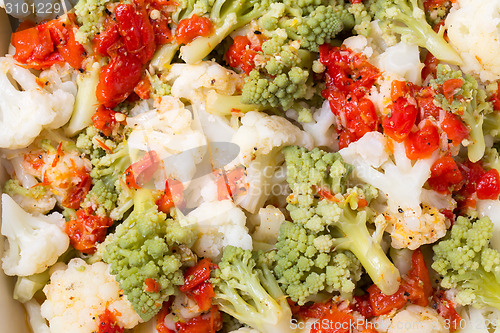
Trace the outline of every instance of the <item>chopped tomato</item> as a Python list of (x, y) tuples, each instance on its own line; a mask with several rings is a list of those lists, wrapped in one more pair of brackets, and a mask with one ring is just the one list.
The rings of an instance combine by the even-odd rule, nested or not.
[(335, 202), (339, 202), (339, 201), (335, 196), (329, 189), (325, 188), (320, 188), (318, 189), (317, 190), (317, 194), (319, 195), (321, 199), (325, 199), (329, 201)]
[(490, 97), (489, 101), (492, 102), (493, 106), (493, 107), (496, 111), (500, 111), (500, 81), (498, 81), (497, 84), (497, 89), (495, 93)]
[(74, 31), (76, 27), (75, 18), (74, 14), (68, 14), (62, 18), (46, 22), (36, 26), (15, 32), (11, 37), (11, 43), (16, 48), (15, 59), (31, 68), (38, 69), (45, 69), (56, 63), (68, 62), (74, 69), (80, 69), (86, 54), (83, 46), (76, 41)]
[(210, 310), (210, 314), (203, 314), (197, 317), (191, 319), (184, 323), (182, 322), (178, 322), (175, 324), (178, 333), (214, 333), (221, 329), (223, 324), (222, 321), (222, 316), (220, 312), (215, 305)]
[(405, 142), (405, 148), (407, 157), (412, 160), (426, 158), (430, 157), (435, 150), (439, 148), (439, 141), (440, 139), (437, 127), (427, 120), (422, 128), (415, 132), (411, 132)]
[(216, 269), (217, 265), (213, 264), (210, 259), (205, 258), (200, 260), (196, 265), (187, 269), (184, 275), (184, 284), (178, 288), (181, 292), (185, 292), (189, 291), (193, 289), (200, 284), (204, 282), (210, 278), (211, 270)]
[(144, 76), (139, 82), (134, 89), (134, 92), (142, 99), (148, 99), (150, 98), (151, 88), (151, 84), (147, 76)]
[(358, 296), (354, 296), (354, 300), (353, 309), (358, 312), (366, 318), (370, 318), (373, 317), (373, 311), (369, 298), (369, 294), (364, 294), (366, 295)]
[(420, 121), (429, 117), (433, 117), (435, 120), (439, 119), (440, 113), (442, 109), (434, 103), (435, 91), (430, 87), (425, 87), (418, 90), (415, 94), (415, 98), (417, 102), (418, 107), (420, 111), (419, 117), (417, 117), (417, 123), (421, 122)]
[(463, 123), (460, 117), (454, 114), (447, 112), (443, 120), (440, 125), (442, 129), (447, 135), (448, 140), (451, 140), (451, 143), (455, 146), (459, 145), (464, 139), (468, 137), (469, 131), (468, 127)]
[(325, 302), (308, 304), (308, 305), (301, 306), (300, 309), (297, 314), (299, 318), (304, 319), (314, 318), (317, 319), (321, 318), (331, 311), (334, 305), (330, 299), (329, 301)]
[(429, 186), (435, 191), (440, 193), (447, 194), (451, 193), (452, 191), (457, 190), (462, 186), (463, 176), (454, 160), (451, 156), (447, 155), (438, 159), (434, 163), (431, 168), (431, 175), (428, 181)]
[(215, 298), (215, 293), (212, 285), (209, 281), (205, 281), (197, 286), (193, 289), (187, 292), (186, 291), (187, 296), (196, 301), (200, 311), (206, 311), (210, 309), (212, 305), (212, 300), (214, 296)]
[(104, 66), (101, 71), (96, 91), (96, 94), (98, 102), (109, 108), (114, 107), (125, 100), (131, 93), (142, 78), (143, 65), (140, 58), (133, 54), (127, 53), (124, 49), (120, 49), (117, 54), (108, 65)]
[(76, 209), (80, 208), (80, 204), (85, 198), (90, 189), (92, 184), (92, 180), (88, 172), (84, 169), (80, 169), (74, 172), (79, 176), (80, 180), (76, 185), (70, 187), (65, 197), (62, 202), (62, 205), (67, 208)]
[(248, 184), (244, 183), (246, 172), (244, 167), (237, 167), (228, 172), (221, 170), (217, 170), (213, 173), (215, 173), (217, 188), (218, 196), (218, 200), (224, 200), (237, 197), (237, 196), (245, 193), (248, 188)]
[(444, 291), (440, 290), (434, 294), (433, 299), (433, 307), (437, 310), (438, 314), (446, 320), (451, 332), (457, 331), (461, 327), (461, 323), (462, 319), (455, 309), (452, 302), (447, 299), (444, 294)]
[(331, 311), (330, 311), (322, 317), (319, 320), (320, 325), (313, 325), (309, 333), (347, 333), (352, 332), (352, 328), (356, 326), (355, 323), (354, 317), (346, 312), (340, 311), (334, 306)]
[(129, 166), (125, 171), (125, 182), (129, 188), (133, 188), (138, 189), (145, 185), (149, 181), (151, 180), (153, 176), (159, 165), (160, 161), (158, 155), (155, 151), (149, 151), (138, 161)]
[(115, 118), (116, 112), (106, 107), (100, 106), (94, 114), (91, 119), (93, 124), (96, 129), (100, 131), (106, 136), (110, 136), (116, 128), (117, 122)]
[[(111, 19), (107, 19), (104, 24), (104, 30), (94, 37), (93, 42), (93, 48), (95, 53), (102, 56), (112, 56), (116, 54), (117, 48), (117, 44), (120, 38), (117, 25), (115, 21)], [(114, 52), (112, 51), (114, 48)]]
[(142, 64), (147, 63), (153, 56), (156, 49), (154, 30), (149, 20), (149, 16), (143, 6), (138, 7), (131, 4), (120, 4), (115, 7), (115, 13), (118, 31), (122, 38), (126, 51), (131, 54), (136, 56), (140, 59)]
[(184, 201), (183, 192), (184, 188), (182, 183), (176, 180), (172, 179), (166, 180), (165, 189), (163, 195), (157, 200), (156, 204), (161, 212), (168, 213), (174, 207), (178, 207), (182, 208), (184, 205)]
[(202, 36), (204, 37), (209, 36), (213, 33), (213, 25), (209, 18), (193, 14), (190, 18), (184, 19), (180, 21), (176, 30), (176, 42), (179, 44), (188, 44), (192, 41), (197, 37)]
[(456, 0), (424, 0), (423, 4), (426, 11), (430, 11), (431, 10), (440, 8), (444, 6), (449, 2), (453, 3)]
[(144, 290), (147, 292), (153, 293), (157, 293), (161, 290), (161, 286), (155, 279), (151, 278), (147, 278), (144, 282), (145, 286)]
[(402, 285), (406, 293), (405, 295), (408, 301), (414, 304), (426, 307), (429, 303), (429, 298), (432, 296), (433, 290), (430, 279), (429, 272), (420, 249), (416, 249), (412, 255), (412, 266), (405, 279)]
[(102, 315), (101, 313), (98, 317), (99, 321), (98, 329), (98, 333), (120, 333), (124, 332), (124, 328), (119, 326), (116, 319), (116, 315), (107, 308), (106, 309)]
[(403, 97), (399, 97), (394, 103), (390, 105), (390, 113), (384, 118), (382, 122), (382, 126), (384, 129), (384, 133), (393, 139), (398, 142), (402, 142), (410, 133), (414, 125), (417, 118), (418, 111), (415, 105), (409, 103), (407, 99)]
[(340, 133), (339, 138), (339, 149), (341, 149), (347, 147), (350, 143), (358, 141), (357, 140), (357, 139), (353, 134), (346, 130), (342, 130)]
[(424, 62), (424, 66), (422, 70), (421, 75), (422, 80), (424, 80), (430, 75), (434, 78), (436, 77), (437, 67), (438, 63), (439, 65), (439, 60), (435, 57), (433, 56), (431, 52), (428, 52), (425, 58)]
[(173, 302), (173, 297), (170, 297), (168, 301), (163, 302), (162, 308), (158, 314), (156, 320), (156, 329), (158, 333), (175, 333), (175, 331), (171, 330), (165, 326), (165, 318), (170, 312), (170, 307)]
[(320, 61), (327, 69), (326, 71), (327, 75), (326, 77), (327, 89), (334, 86), (346, 95), (350, 93), (359, 98), (366, 94), (376, 81), (380, 74), (379, 70), (374, 66), (369, 63), (366, 56), (360, 53), (356, 53), (344, 46), (338, 47), (334, 47), (328, 44), (324, 44), (319, 47)]
[(379, 316), (390, 312), (394, 309), (400, 309), (406, 305), (407, 301), (404, 295), (404, 290), (400, 287), (398, 291), (392, 295), (386, 295), (374, 284), (367, 289), (369, 296), (370, 305), (374, 316)]
[(491, 169), (482, 175), (477, 184), (476, 192), (478, 199), (483, 200), (491, 199), (492, 200), (496, 200), (500, 194), (500, 175), (496, 169)]
[(463, 80), (459, 78), (454, 78), (456, 79), (450, 79), (444, 82), (442, 86), (443, 94), (446, 99), (451, 103), (457, 91), (457, 90), (461, 88), (463, 84)]
[(65, 232), (69, 236), (71, 245), (77, 250), (83, 253), (92, 254), (96, 250), (95, 245), (103, 241), (106, 235), (107, 229), (112, 225), (113, 220), (108, 217), (102, 216), (94, 215), (81, 208), (77, 212), (77, 220), (71, 220), (65, 223)]
[(254, 59), (258, 52), (261, 51), (261, 45), (255, 45), (251, 43), (250, 39), (246, 36), (235, 36), (233, 44), (229, 48), (225, 56), (229, 65), (234, 68), (241, 68), (248, 75), (255, 67)]

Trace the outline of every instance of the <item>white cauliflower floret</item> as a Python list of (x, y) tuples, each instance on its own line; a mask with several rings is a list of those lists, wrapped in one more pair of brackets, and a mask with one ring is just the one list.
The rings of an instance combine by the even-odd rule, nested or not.
[[(183, 103), (179, 99), (169, 96), (161, 98), (160, 102), (155, 104), (156, 109), (142, 113), (134, 117), (127, 117), (127, 123), (133, 130), (129, 137), (128, 142), (130, 149), (144, 151), (142, 152), (155, 151), (163, 162), (163, 172), (156, 173), (163, 177), (176, 179), (183, 182), (190, 180), (196, 171), (196, 164), (202, 161), (206, 148), (206, 140), (202, 132), (198, 129), (191, 112), (185, 108)], [(159, 189), (163, 190), (165, 185), (165, 178), (158, 182), (162, 187)], [(138, 159), (133, 157), (134, 162)]]
[(16, 149), (25, 147), (32, 143), (44, 128), (53, 129), (60, 127), (70, 120), (76, 95), (76, 75), (69, 65), (62, 67), (55, 65), (43, 72), (37, 77), (29, 70), (19, 65), (10, 57), (0, 58), (0, 98), (2, 102), (0, 106), (0, 148)]
[(494, 81), (500, 79), (500, 59), (498, 55), (500, 52), (500, 45), (499, 41), (500, 37), (500, 1), (496, 0), (458, 0), (448, 15), (445, 21), (445, 26), (450, 43), (459, 53), (464, 62), (461, 68), (465, 73), (478, 75), (482, 81)]
[(33, 332), (40, 333), (50, 333), (50, 330), (45, 319), (41, 316), (41, 307), (39, 303), (35, 300), (28, 300), (24, 305), (28, 318), (29, 324)]
[(311, 135), (301, 130), (286, 119), (279, 116), (270, 116), (266, 114), (254, 111), (250, 111), (243, 116), (241, 120), (242, 124), (233, 137), (232, 142), (236, 144), (240, 147), (239, 158), (240, 163), (247, 167), (247, 176), (245, 182), (249, 184), (246, 194), (238, 197), (237, 204), (251, 213), (256, 213), (264, 204), (268, 197), (272, 194), (272, 190), (275, 172), (284, 158), (279, 154), (283, 147), (291, 145), (296, 145), (312, 149), (314, 140)]
[(486, 216), (490, 218), (494, 225), (493, 235), (490, 241), (490, 245), (496, 250), (500, 251), (500, 200), (477, 200), (476, 208), (481, 218)]
[(500, 324), (499, 320), (500, 316), (500, 310), (490, 307), (476, 308), (471, 306), (467, 306), (461, 308), (458, 312), (461, 317), (461, 321), (457, 324), (461, 329), (458, 331), (461, 333), (500, 333)]
[(387, 73), (393, 73), (415, 84), (421, 84), (421, 72), (423, 65), (420, 61), (420, 56), (419, 47), (416, 45), (404, 43), (403, 41), (393, 46), (389, 47), (382, 53), (374, 58), (372, 62), (378, 68), (387, 75)]
[(387, 216), (391, 222), (388, 230), (391, 234), (393, 247), (415, 249), (424, 244), (432, 243), (444, 236), (447, 228), (445, 217), (434, 207), (421, 207), (422, 201), (422, 187), (430, 176), (430, 169), (436, 158), (435, 156), (413, 162), (407, 158), (403, 143), (394, 143), (394, 149), (393, 160), (389, 156), (386, 145), (386, 138), (380, 132), (369, 132), (358, 141), (341, 150), (340, 153), (346, 162), (352, 164), (355, 168), (355, 174), (358, 178), (382, 191), (388, 199)]
[(61, 254), (65, 252), (69, 245), (69, 238), (62, 228), (65, 221), (64, 217), (59, 213), (55, 212), (47, 216), (42, 215), (36, 216), (30, 214), (24, 211), (11, 197), (6, 194), (2, 194), (2, 219), (1, 234), (7, 237), (6, 250), (2, 259), (2, 267), (7, 275), (12, 275), (27, 276), (42, 272), (55, 263)]
[(431, 333), (448, 333), (450, 324), (445, 321), (437, 312), (437, 311), (429, 307), (424, 307), (416, 305), (409, 305), (398, 311), (393, 317), (389, 316), (380, 316), (371, 321), (380, 333), (418, 333), (422, 332)]
[(285, 217), (281, 211), (281, 210), (269, 204), (268, 206), (259, 210), (258, 214), (254, 216), (253, 222), (257, 225), (252, 235), (253, 240), (259, 242), (274, 245), (277, 241), (278, 236), (281, 224), (285, 221)]
[(195, 102), (205, 102), (208, 92), (212, 90), (225, 95), (233, 95), (236, 91), (242, 87), (242, 78), (234, 72), (223, 67), (215, 62), (209, 61), (205, 61), (195, 65), (183, 64), (176, 64), (172, 65), (166, 78), (166, 80), (172, 83), (171, 92), (172, 96), (180, 98), (185, 98)]
[(260, 332), (252, 328), (246, 327), (242, 327), (238, 329), (230, 332), (231, 333), (260, 333)]
[(99, 317), (107, 309), (115, 315), (118, 326), (129, 329), (137, 325), (141, 320), (120, 288), (119, 284), (108, 271), (108, 265), (103, 262), (97, 262), (91, 265), (87, 264), (81, 259), (75, 258), (70, 261), (65, 269), (59, 269), (52, 273), (49, 284), (44, 287), (43, 291), (47, 298), (41, 307), (42, 316), (49, 321), (50, 331), (54, 333), (68, 332), (75, 333), (86, 333), (98, 331)]
[(205, 202), (196, 209), (189, 213), (187, 216), (191, 223), (195, 223), (199, 231), (199, 235), (193, 249), (197, 255), (210, 258), (217, 262), (221, 257), (223, 249), (229, 245), (240, 247), (246, 250), (252, 250), (252, 239), (246, 227), (246, 217), (243, 211), (239, 208), (230, 200), (223, 200), (221, 201)]

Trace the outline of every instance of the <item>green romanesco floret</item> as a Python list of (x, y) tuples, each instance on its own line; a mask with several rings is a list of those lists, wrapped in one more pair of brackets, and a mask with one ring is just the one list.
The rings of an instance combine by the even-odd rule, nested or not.
[(327, 153), (317, 148), (311, 151), (297, 147), (288, 147), (283, 150), (287, 167), (287, 181), (292, 192), (287, 199), (288, 203), (287, 208), (293, 223), (283, 223), (278, 237), (275, 272), (286, 293), (290, 295), (291, 299), (302, 304), (307, 301), (308, 297), (324, 290), (328, 292), (339, 291), (346, 293), (352, 292), (361, 275), (361, 265), (384, 293), (389, 294), (396, 292), (399, 284), (399, 272), (387, 257), (377, 239), (372, 236), (367, 225), (373, 214), (366, 208), (359, 210), (358, 200), (353, 200), (354, 196), (369, 202), (377, 193), (367, 186), (367, 194), (363, 193), (363, 187), (349, 188), (348, 184), (351, 166), (343, 162), (339, 154)]
[[(192, 228), (187, 226), (182, 226), (175, 219), (167, 219), (166, 214), (158, 211), (153, 193), (146, 189), (139, 189), (134, 196), (134, 209), (124, 222), (117, 226), (115, 233), (109, 234), (102, 245), (103, 249), (103, 260), (110, 265), (110, 272), (116, 279), (136, 311), (144, 321), (150, 320), (161, 308), (163, 301), (175, 291), (174, 287), (184, 284), (183, 273), (181, 269), (183, 263), (182, 256), (177, 249), (182, 246), (192, 247), (197, 235)], [(146, 288), (146, 279), (153, 279), (159, 286), (158, 291)]]
[(292, 317), (292, 313), (286, 298), (281, 289), (269, 266), (272, 262), (272, 258), (263, 253), (256, 253), (233, 246), (226, 246), (219, 267), (214, 273), (213, 283), (215, 294), (213, 304), (218, 305), (219, 309), (235, 318), (241, 322), (263, 333), (281, 333), (290, 332), (290, 321)]
[(178, 23), (182, 19), (189, 17), (193, 14), (204, 14), (209, 18), (213, 25), (214, 32), (209, 36), (203, 37), (198, 37), (188, 44), (181, 47), (180, 52), (180, 56), (186, 63), (191, 64), (197, 63), (207, 56), (233, 31), (247, 24), (261, 16), (268, 11), (271, 3), (276, 2), (273, 0), (248, 0), (244, 1), (232, 0), (213, 0), (209, 1), (203, 0), (196, 0), (192, 1), (183, 1), (178, 7), (177, 11), (173, 16), (174, 23)]
[(457, 302), (463, 305), (471, 304), (478, 307), (491, 306), (500, 309), (500, 253), (489, 246), (493, 231), (493, 224), (487, 216), (478, 220), (474, 220), (459, 216), (446, 237), (433, 247), (434, 253), (432, 268), (443, 277), (440, 285), (445, 288), (455, 288), (458, 292), (455, 298)]
[(469, 161), (476, 162), (482, 158), (485, 150), (485, 146), (483, 126), (484, 117), (493, 112), (493, 108), (490, 102), (487, 101), (487, 96), (486, 91), (480, 88), (476, 80), (471, 76), (463, 73), (459, 70), (454, 70), (448, 65), (439, 64), (437, 68), (436, 79), (431, 80), (430, 84), (435, 91), (443, 91), (439, 88), (447, 81), (453, 79), (461, 80), (462, 83), (460, 87), (454, 91), (451, 100), (447, 99), (442, 93), (436, 94), (435, 99), (441, 106), (444, 110), (453, 112), (461, 117), (470, 130), (469, 139), (469, 143), (467, 144)]
[(126, 185), (124, 179), (124, 173), (131, 163), (128, 146), (126, 140), (126, 135), (120, 138), (107, 138), (101, 134), (93, 126), (89, 126), (86, 131), (80, 134), (77, 139), (77, 147), (84, 153), (90, 156), (91, 162), (93, 167), (90, 174), (93, 186), (87, 195), (82, 206), (91, 208), (99, 215), (109, 216), (114, 220), (120, 220), (124, 213), (130, 209), (132, 205), (132, 192)]
[(437, 34), (426, 20), (426, 16), (421, 4), (421, 0), (380, 0), (371, 3), (370, 10), (375, 19), (378, 19), (382, 30), (388, 35), (400, 35), (401, 39), (405, 40), (411, 43), (427, 49), (430, 52), (438, 59), (445, 62), (456, 65), (462, 64), (462, 60), (456, 51), (447, 43), (443, 37), (444, 30), (440, 30)]
[(115, 2), (117, 0), (81, 0), (74, 6), (74, 11), (77, 17), (77, 21), (80, 26), (75, 36), (78, 41), (82, 43), (85, 43), (92, 39), (95, 34), (101, 31), (104, 22), (105, 16), (106, 5), (111, 2)]
[(24, 197), (35, 199), (41, 199), (45, 197), (48, 191), (48, 187), (43, 185), (34, 186), (28, 189), (22, 186), (19, 180), (15, 179), (8, 179), (3, 188), (4, 193), (10, 194), (8, 195), (12, 197), (16, 195), (20, 195)]

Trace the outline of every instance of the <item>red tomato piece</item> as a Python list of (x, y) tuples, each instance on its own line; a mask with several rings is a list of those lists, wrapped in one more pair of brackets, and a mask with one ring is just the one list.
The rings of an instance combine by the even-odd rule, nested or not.
[(431, 175), (428, 181), (429, 186), (435, 191), (440, 193), (447, 194), (451, 193), (451, 191), (458, 190), (462, 185), (463, 180), (463, 176), (454, 160), (451, 156), (447, 155), (438, 159), (431, 167)]
[(313, 325), (309, 333), (347, 333), (352, 332), (352, 330), (356, 325), (353, 316), (345, 312), (338, 310), (335, 305), (329, 312), (319, 319), (319, 325)]
[(97, 100), (106, 107), (110, 108), (114, 107), (125, 100), (130, 94), (142, 78), (142, 71), (143, 69), (141, 61), (136, 55), (129, 54), (124, 50), (119, 50), (117, 56), (111, 60), (109, 64), (103, 67), (100, 74), (99, 81), (96, 91)]
[(119, 4), (115, 9), (115, 13), (118, 31), (122, 38), (126, 50), (130, 53), (138, 56), (143, 64), (147, 63), (153, 56), (156, 49), (154, 29), (150, 22), (146, 11), (142, 6), (138, 7), (131, 4)]
[(421, 75), (422, 80), (424, 80), (430, 75), (434, 78), (436, 77), (437, 69), (437, 65), (439, 64), (439, 60), (435, 57), (433, 56), (431, 52), (428, 52), (425, 58), (424, 62), (424, 66), (422, 70)]
[[(102, 56), (111, 56), (116, 54), (116, 46), (120, 39), (120, 34), (119, 34), (117, 25), (115, 21), (110, 19), (105, 21), (104, 26), (104, 31), (95, 36), (92, 42), (93, 44), (93, 48), (95, 53)], [(109, 50), (115, 48), (114, 52)]]
[(162, 18), (155, 20), (151, 20), (151, 23), (153, 27), (155, 37), (155, 41), (157, 45), (163, 45), (168, 43), (172, 41), (173, 38), (171, 29), (168, 25), (168, 18), (164, 17), (160, 17)]
[(170, 312), (170, 307), (173, 302), (173, 297), (169, 297), (168, 301), (163, 302), (162, 308), (158, 314), (156, 320), (156, 329), (158, 333), (175, 333), (175, 331), (171, 330), (165, 326), (165, 318)]
[(298, 317), (302, 319), (307, 319), (312, 318), (319, 319), (323, 317), (332, 311), (332, 307), (334, 306), (331, 300), (325, 302), (319, 303), (315, 303), (302, 306), (301, 306), (299, 311), (298, 312)]
[(99, 322), (98, 329), (98, 333), (120, 333), (124, 332), (124, 328), (119, 326), (116, 319), (116, 315), (107, 308), (106, 308), (105, 312), (102, 314), (98, 316)]
[(144, 282), (145, 286), (144, 290), (147, 292), (153, 293), (157, 293), (161, 290), (161, 286), (155, 279), (151, 278), (147, 278)]
[(65, 223), (65, 232), (69, 236), (71, 245), (77, 250), (83, 253), (92, 254), (96, 250), (95, 245), (103, 241), (106, 235), (107, 229), (112, 225), (113, 221), (109, 217), (94, 215), (88, 212), (84, 209), (79, 209), (77, 212), (77, 220), (71, 220)]
[(461, 323), (462, 319), (455, 309), (452, 302), (447, 299), (444, 294), (444, 290), (440, 290), (434, 294), (433, 299), (434, 306), (432, 307), (437, 310), (438, 314), (446, 320), (451, 332), (457, 331), (461, 327)]
[(207, 311), (211, 308), (212, 304), (212, 300), (215, 295), (212, 284), (208, 281), (204, 281), (193, 289), (187, 292), (187, 296), (196, 301), (196, 302), (201, 312)]
[(158, 156), (155, 151), (149, 151), (138, 161), (129, 166), (125, 171), (125, 182), (129, 188), (139, 189), (152, 179), (153, 176), (159, 166), (160, 161)]
[(442, 129), (447, 135), (448, 139), (452, 141), (450, 142), (455, 146), (459, 145), (464, 139), (468, 137), (469, 133), (469, 129), (462, 121), (460, 117), (454, 114), (447, 112), (443, 120), (440, 125)]
[(402, 142), (410, 133), (417, 118), (418, 111), (415, 105), (409, 103), (407, 99), (403, 97), (399, 97), (396, 102), (390, 105), (391, 112), (384, 118), (382, 122), (382, 126), (384, 130), (384, 133), (393, 139), (398, 142)]
[(134, 87), (134, 92), (142, 99), (148, 99), (150, 98), (151, 88), (152, 87), (150, 82), (147, 76), (144, 76), (139, 82), (135, 88)]
[(419, 117), (417, 117), (417, 123), (429, 117), (433, 117), (435, 120), (439, 119), (440, 113), (442, 109), (434, 103), (435, 92), (432, 88), (428, 87), (422, 87), (419, 91), (415, 93), (415, 98), (417, 102), (418, 107), (420, 111)]
[(467, 161), (458, 165), (461, 172), (465, 181), (463, 187), (460, 191), (460, 194), (465, 197), (469, 197), (476, 192), (477, 183), (479, 182), (482, 176), (486, 171), (482, 166), (481, 162), (474, 163)]
[(258, 52), (261, 51), (261, 45), (253, 45), (247, 36), (235, 36), (233, 44), (229, 48), (225, 56), (229, 65), (234, 68), (241, 68), (248, 75), (255, 67), (254, 59)]
[(358, 296), (354, 296), (354, 302), (353, 309), (358, 312), (366, 318), (370, 318), (373, 317), (373, 311), (369, 298), (369, 294), (364, 294), (366, 295)]
[(85, 169), (81, 169), (77, 171), (78, 176), (80, 179), (79, 183), (71, 187), (70, 188), (62, 202), (62, 205), (67, 208), (76, 209), (80, 208), (80, 203), (84, 200), (90, 189), (92, 184), (92, 180), (88, 172), (87, 173)]
[(209, 18), (193, 14), (192, 16), (186, 19), (180, 20), (176, 30), (176, 42), (179, 44), (188, 44), (196, 38), (201, 36), (203, 37), (210, 36), (213, 32), (213, 25)]
[(429, 304), (429, 298), (432, 296), (433, 290), (430, 279), (429, 272), (420, 249), (416, 249), (412, 255), (412, 266), (405, 279), (402, 285), (405, 292), (406, 299), (412, 303), (418, 305), (425, 307)]
[(500, 111), (500, 81), (498, 81), (497, 86), (497, 91), (490, 97), (489, 101), (492, 102), (493, 106), (496, 111)]
[(203, 314), (197, 317), (191, 319), (185, 323), (181, 322), (177, 322), (175, 325), (178, 333), (214, 333), (222, 328), (222, 316), (220, 312), (215, 305), (210, 310), (210, 314)]
[(405, 146), (406, 154), (408, 158), (413, 160), (417, 159), (421, 159), (430, 157), (435, 150), (439, 148), (439, 135), (437, 127), (430, 122), (431, 121), (426, 121), (423, 127), (416, 132), (411, 132), (405, 142)]
[(163, 195), (155, 202), (158, 207), (159, 211), (168, 214), (173, 207), (183, 208), (185, 203), (184, 202), (183, 192), (184, 188), (182, 183), (176, 180), (168, 179), (166, 182), (165, 189)]
[(193, 289), (200, 284), (204, 282), (210, 278), (211, 270), (216, 269), (217, 265), (213, 264), (210, 259), (205, 258), (200, 260), (196, 265), (187, 269), (184, 275), (184, 284), (178, 288), (181, 292), (185, 292), (189, 291)]
[(116, 112), (106, 107), (100, 106), (94, 114), (91, 119), (94, 127), (100, 131), (106, 136), (110, 136), (116, 128), (118, 123), (115, 118)]
[(496, 200), (500, 194), (500, 175), (496, 169), (491, 169), (482, 175), (477, 184), (476, 192), (478, 199), (483, 200), (491, 199), (492, 200)]
[(389, 313), (394, 309), (400, 309), (406, 305), (407, 301), (404, 295), (404, 290), (400, 287), (398, 291), (392, 295), (386, 295), (374, 284), (367, 289), (369, 296), (369, 300), (374, 316), (378, 316)]
[(339, 136), (339, 149), (341, 149), (347, 147), (350, 143), (358, 141), (357, 140), (357, 138), (347, 130), (342, 130)]
[(223, 170), (215, 170), (214, 172), (216, 179), (217, 188), (218, 196), (218, 200), (224, 200), (236, 197), (245, 193), (248, 188), (248, 184), (244, 183), (246, 172), (244, 167), (237, 167), (227, 172)]
[(450, 79), (444, 82), (442, 86), (443, 94), (446, 99), (451, 103), (452, 102), (457, 90), (462, 87), (464, 81), (460, 78), (456, 78), (454, 79)]

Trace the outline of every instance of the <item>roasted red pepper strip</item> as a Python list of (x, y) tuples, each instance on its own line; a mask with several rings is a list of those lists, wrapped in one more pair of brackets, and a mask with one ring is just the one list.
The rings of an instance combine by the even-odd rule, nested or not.
[(84, 209), (79, 209), (77, 212), (77, 219), (66, 222), (65, 227), (65, 231), (68, 235), (70, 239), (70, 244), (77, 250), (83, 253), (91, 254), (95, 252), (96, 248), (95, 249), (96, 244), (103, 241), (106, 235), (107, 229), (112, 225), (113, 221), (109, 217), (94, 215), (88, 212)]
[(178, 288), (182, 292), (186, 292), (191, 290), (208, 279), (210, 278), (211, 270), (216, 269), (217, 265), (213, 264), (210, 259), (205, 258), (200, 260), (196, 265), (187, 269), (184, 275), (184, 284)]
[(210, 36), (213, 32), (213, 25), (209, 18), (205, 17), (201, 17), (195, 14), (190, 17), (180, 21), (176, 30), (176, 42), (179, 44), (187, 44), (194, 40), (196, 37), (203, 36), (203, 37)]

